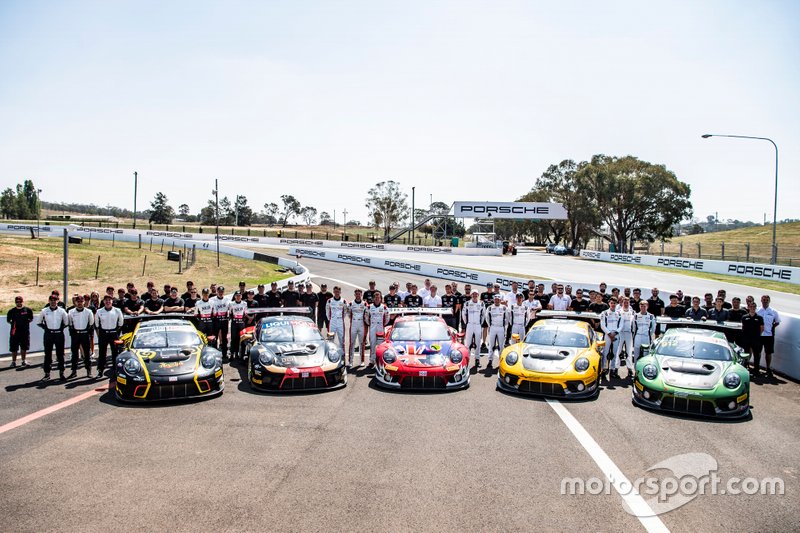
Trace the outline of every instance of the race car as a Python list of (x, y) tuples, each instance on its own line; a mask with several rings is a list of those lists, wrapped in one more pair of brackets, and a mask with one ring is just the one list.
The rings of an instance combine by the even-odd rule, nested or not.
[(347, 373), (342, 350), (334, 343), (324, 338), (313, 320), (307, 316), (308, 308), (257, 308), (248, 310), (248, 314), (261, 315), (251, 332), (242, 334), (251, 336), (245, 340), (248, 344), (248, 378), (251, 388), (267, 391), (281, 391), (342, 388), (347, 385)]
[(642, 353), (636, 362), (632, 401), (638, 406), (663, 411), (720, 418), (747, 418), (750, 412), (749, 393), (749, 373), (746, 366), (749, 356), (727, 339), (725, 334), (741, 328), (741, 324), (731, 323), (699, 322), (685, 319), (675, 320), (659, 318), (658, 322), (670, 328), (651, 345), (642, 346)]
[(567, 398), (586, 398), (599, 394), (599, 375), (602, 350), (605, 345), (602, 335), (591, 328), (591, 321), (599, 319), (599, 314), (584, 312), (580, 313), (564, 311), (540, 311), (537, 315), (537, 321), (531, 326), (524, 339), (513, 334), (512, 344), (503, 350), (500, 357), (497, 388), (508, 392)]
[(209, 397), (221, 394), (225, 388), (221, 353), (207, 343), (214, 338), (208, 338), (196, 328), (193, 315), (178, 313), (165, 314), (127, 318), (122, 331), (128, 331), (116, 342), (122, 346), (122, 352), (117, 356), (115, 394), (117, 399), (124, 402), (144, 402), (175, 399)]
[(383, 335), (383, 342), (376, 347), (376, 361), (375, 382), (378, 386), (391, 389), (429, 389), (450, 390), (467, 388), (470, 382), (469, 367), (469, 349), (459, 341), (463, 336), (457, 334), (455, 330), (447, 325), (440, 315), (452, 313), (448, 308), (391, 308), (390, 315), (398, 316), (392, 325), (387, 327)]

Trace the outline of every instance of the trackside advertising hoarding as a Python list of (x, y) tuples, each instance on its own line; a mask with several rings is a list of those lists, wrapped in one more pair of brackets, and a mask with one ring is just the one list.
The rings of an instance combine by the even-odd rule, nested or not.
[(454, 205), (454, 216), (464, 218), (487, 218), (510, 219), (567, 219), (567, 212), (561, 203), (529, 202), (479, 202), (457, 201)]
[(587, 259), (608, 262), (639, 265), (662, 267), (688, 271), (722, 274), (766, 280), (800, 284), (800, 268), (774, 265), (734, 262), (689, 258), (645, 255), (627, 254), (582, 250), (580, 256)]
[[(219, 234), (219, 242), (234, 243), (256, 243), (284, 247), (293, 246), (314, 247), (338, 249), (426, 253), (431, 253), (443, 255), (496, 256), (502, 255), (501, 248), (461, 248), (415, 245), (405, 245), (374, 242), (334, 241), (316, 239), (265, 237)], [(165, 239), (204, 241), (216, 241), (216, 235), (212, 233), (190, 233), (154, 230), (139, 230), (70, 225), (71, 226), (41, 225), (38, 230), (44, 234), (60, 233), (66, 227), (77, 234), (88, 236), (94, 236), (98, 234), (115, 235), (141, 235), (143, 242), (149, 242), (151, 238), (156, 242)], [(0, 231), (19, 233), (30, 233), (32, 228), (35, 233), (37, 229), (36, 225), (16, 224), (0, 224)]]

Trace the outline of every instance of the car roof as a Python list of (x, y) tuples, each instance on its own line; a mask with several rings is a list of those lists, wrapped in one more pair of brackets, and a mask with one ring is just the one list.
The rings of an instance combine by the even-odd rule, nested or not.
[(534, 323), (533, 327), (555, 326), (560, 325), (565, 325), (574, 326), (584, 330), (589, 330), (589, 324), (582, 320), (578, 320), (563, 318), (548, 318), (546, 319), (539, 320)]
[(188, 320), (174, 319), (167, 319), (169, 320), (145, 321), (139, 323), (139, 330), (157, 327), (162, 328), (166, 326), (193, 326), (192, 322)]
[(710, 339), (726, 339), (725, 335), (722, 332), (715, 330), (696, 327), (680, 327), (676, 328), (670, 328), (665, 332), (665, 336), (683, 336), (696, 338), (697, 337), (704, 337)]
[(440, 316), (422, 315), (418, 315), (408, 316), (409, 315), (400, 317), (396, 321), (396, 323), (407, 322), (411, 321), (428, 322), (445, 322)]

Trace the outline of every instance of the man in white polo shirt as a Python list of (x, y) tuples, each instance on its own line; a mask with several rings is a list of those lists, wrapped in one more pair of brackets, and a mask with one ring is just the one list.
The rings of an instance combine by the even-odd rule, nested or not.
[[(764, 319), (764, 325), (760, 340), (766, 357), (766, 373), (768, 377), (772, 376), (771, 364), (774, 351), (774, 341), (775, 331), (780, 322), (779, 313), (769, 306), (771, 300), (769, 295), (763, 295), (761, 298), (762, 307), (756, 313)], [(754, 367), (756, 372), (759, 372), (760, 360), (760, 352), (755, 356)]]
[(564, 311), (568, 310), (570, 306), (572, 301), (570, 297), (564, 294), (564, 287), (560, 283), (557, 287), (556, 292), (551, 298), (548, 304), (548, 309), (558, 311)]

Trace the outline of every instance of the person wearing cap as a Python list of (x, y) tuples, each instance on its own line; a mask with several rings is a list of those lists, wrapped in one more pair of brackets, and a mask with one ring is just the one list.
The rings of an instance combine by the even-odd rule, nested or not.
[(9, 345), (9, 350), (12, 355), (11, 367), (16, 367), (18, 352), (21, 357), (21, 367), (27, 367), (26, 355), (30, 347), (30, 324), (34, 318), (32, 310), (23, 305), (23, 296), (15, 296), (15, 307), (9, 310), (6, 316), (6, 319), (10, 326)]
[(99, 357), (97, 363), (97, 372), (96, 379), (102, 379), (107, 357), (108, 348), (110, 347), (112, 356), (112, 373), (116, 373), (116, 359), (119, 353), (119, 346), (114, 342), (118, 339), (124, 320), (122, 312), (117, 308), (113, 306), (113, 300), (111, 296), (106, 295), (103, 300), (103, 306), (96, 312), (94, 324), (98, 334)]
[(71, 340), (71, 373), (68, 377), (69, 380), (77, 375), (78, 361), (82, 352), (87, 377), (91, 377), (91, 361), (90, 338), (93, 334), (94, 322), (94, 315), (88, 308), (84, 307), (84, 297), (78, 294), (75, 298), (75, 307), (68, 312), (68, 316)]
[(465, 336), (462, 343), (470, 350), (470, 355), (474, 357), (476, 370), (480, 365), (481, 331), (485, 321), (485, 307), (479, 299), (479, 295), (477, 291), (470, 292), (470, 299), (463, 304), (461, 310), (461, 320), (465, 325)]
[(281, 293), (281, 307), (297, 307), (300, 297), (299, 292), (295, 288), (293, 281), (289, 281), (288, 284), (287, 289)]
[(523, 300), (523, 294), (519, 292), (515, 295), (516, 301), (508, 306), (510, 321), (510, 332), (513, 337), (514, 334), (519, 335), (520, 340), (524, 339), (529, 316), (528, 312), (528, 308)]
[(367, 309), (367, 304), (362, 298), (362, 293), (361, 289), (354, 289), (354, 300), (347, 306), (347, 311), (350, 316), (350, 342), (348, 351), (349, 357), (349, 365), (354, 367), (354, 350), (358, 346), (362, 366), (366, 365), (365, 348), (365, 325)]
[(268, 307), (267, 302), (267, 298), (266, 289), (264, 284), (258, 284), (257, 288), (257, 292), (254, 296), (254, 299), (257, 303), (257, 307)]
[(323, 327), (328, 328), (329, 324), (329, 319), (327, 313), (327, 301), (334, 296), (329, 290), (328, 292), (327, 284), (323, 283), (320, 285), (320, 289), (317, 294), (317, 306), (318, 310), (317, 317), (317, 324), (320, 331), (322, 331)]
[(178, 291), (177, 287), (171, 287), (170, 290), (169, 297), (164, 301), (163, 306), (163, 312), (168, 313), (181, 313), (185, 311), (184, 300), (178, 296)]
[(194, 294), (196, 299), (197, 295), (197, 294), (193, 281), (187, 279), (186, 284), (186, 292), (181, 295), (181, 297), (184, 301), (185, 303), (191, 296), (192, 298), (192, 291), (195, 290)]
[(489, 350), (489, 359), (486, 367), (492, 368), (494, 356), (499, 354), (505, 346), (506, 330), (509, 323), (508, 308), (502, 304), (502, 296), (496, 293), (493, 298), (494, 302), (486, 311), (486, 319), (489, 329), (489, 335), (487, 341), (487, 346)]
[(165, 284), (163, 288), (164, 288), (164, 293), (158, 297), (162, 300), (162, 302), (169, 298), (171, 289), (172, 288), (170, 284)]
[(117, 296), (114, 300), (113, 305), (117, 308), (124, 312), (124, 307), (126, 299), (127, 301), (126, 294), (126, 289), (120, 287), (117, 291)]
[(228, 362), (228, 342), (229, 322), (228, 324), (230, 300), (225, 297), (225, 287), (220, 285), (216, 289), (216, 296), (211, 298), (212, 306), (212, 315), (214, 320), (213, 331), (216, 338), (218, 348), (222, 355), (222, 362)]
[(558, 284), (556, 288), (556, 294), (551, 297), (548, 303), (548, 309), (558, 311), (564, 311), (568, 310), (573, 300), (568, 296), (564, 294), (564, 285)]
[[(210, 300), (210, 288), (203, 288), (201, 292), (201, 298), (195, 305), (193, 312), (198, 318), (198, 328), (206, 337), (214, 335), (214, 311), (213, 304)], [(216, 338), (210, 341), (211, 346), (216, 347)]]
[(373, 299), (374, 295), (377, 291), (376, 290), (376, 283), (373, 279), (368, 282), (368, 289), (364, 291), (363, 295), (364, 299), (368, 305), (373, 303)]
[(41, 381), (46, 381), (50, 379), (50, 371), (52, 364), (52, 357), (54, 348), (56, 353), (59, 374), (62, 381), (67, 380), (64, 374), (65, 366), (64, 350), (65, 346), (65, 337), (63, 330), (69, 326), (69, 317), (63, 307), (59, 307), (59, 297), (55, 294), (51, 294), (49, 298), (49, 305), (42, 310), (36, 324), (44, 330), (44, 339), (43, 344), (45, 356), (43, 365), (44, 375)]
[(318, 303), (319, 299), (317, 294), (313, 290), (312, 282), (307, 282), (305, 285), (305, 293), (302, 295), (301, 302), (304, 307), (308, 307), (310, 311), (308, 315), (312, 320), (316, 322), (318, 310)]
[[(486, 310), (492, 305), (494, 300), (494, 296), (493, 283), (489, 282), (486, 285), (486, 290), (480, 293), (480, 299)], [(484, 326), (482, 329), (482, 344), (480, 351), (488, 351), (487, 341), (488, 331), (488, 326), (484, 324)]]
[[(155, 285), (153, 281), (148, 281), (146, 284), (146, 288), (141, 295), (141, 299), (145, 302), (151, 298), (151, 291), (155, 289)], [(132, 294), (131, 289), (134, 288), (132, 282), (128, 290), (128, 294)]]
[(240, 340), (241, 332), (245, 329), (247, 316), (246, 314), (247, 306), (246, 302), (242, 300), (242, 293), (241, 290), (234, 292), (234, 299), (230, 302), (228, 310), (230, 321), (231, 338), (230, 342), (231, 360), (242, 359), (244, 354), (240, 352)]
[(125, 299), (122, 310), (123, 314), (127, 316), (138, 316), (144, 312), (144, 302), (137, 294), (137, 289), (132, 288), (129, 293), (129, 297)]
[(348, 303), (345, 299), (341, 297), (341, 288), (337, 286), (333, 286), (333, 295), (326, 303), (326, 314), (328, 325), (328, 332), (333, 335), (336, 343), (343, 352), (345, 347), (345, 316), (347, 315)]
[(244, 296), (246, 292), (246, 282), (244, 281), (240, 281), (238, 285), (240, 294), (244, 300)]
[(380, 291), (373, 292), (373, 300), (372, 304), (368, 305), (368, 310), (365, 317), (369, 328), (370, 360), (370, 367), (376, 364), (376, 348), (384, 340), (378, 337), (378, 332), (384, 332), (389, 319), (389, 314), (387, 306), (383, 304)]

